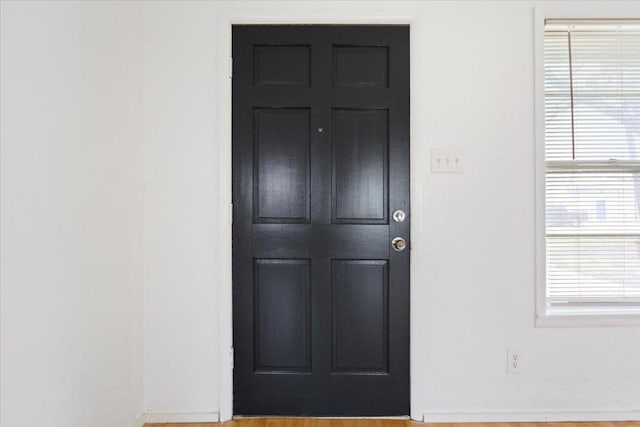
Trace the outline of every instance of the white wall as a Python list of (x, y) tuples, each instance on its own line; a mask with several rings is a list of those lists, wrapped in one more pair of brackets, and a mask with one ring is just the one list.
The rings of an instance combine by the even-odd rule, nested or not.
[[(146, 137), (146, 276), (145, 407), (153, 411), (218, 411), (226, 415), (228, 371), (215, 371), (216, 362), (222, 367), (229, 339), (228, 256), (226, 207), (230, 192), (228, 132), (215, 127), (223, 123), (228, 131), (228, 110), (218, 110), (222, 123), (216, 122), (215, 97), (225, 100), (228, 93), (224, 77), (215, 71), (225, 69), (228, 45), (216, 52), (226, 18), (239, 22), (364, 22), (376, 16), (390, 19), (412, 16), (412, 262), (412, 417), (420, 419), (463, 419), (476, 412), (488, 419), (532, 419), (640, 417), (640, 327), (561, 329), (534, 328), (534, 157), (533, 8), (533, 2), (238, 2), (145, 4), (146, 129), (154, 134)], [(461, 175), (432, 175), (428, 168), (431, 147), (457, 147), (464, 150), (466, 172)], [(525, 374), (506, 374), (506, 348), (519, 347), (525, 351)], [(612, 2), (564, 2), (579, 16), (588, 16), (593, 6), (612, 8)], [(638, 2), (619, 3), (622, 16), (640, 16)], [(215, 382), (224, 384), (219, 394)], [(223, 314), (216, 324), (216, 311)]]
[[(144, 62), (145, 200), (145, 322), (144, 335), (145, 409), (149, 412), (210, 412), (218, 409), (218, 331), (217, 296), (220, 267), (217, 263), (217, 248), (223, 245), (216, 233), (216, 224), (228, 220), (228, 206), (224, 203), (221, 212), (216, 204), (218, 197), (218, 183), (216, 132), (216, 21), (215, 8), (208, 4), (158, 2), (145, 4), (144, 21)], [(217, 413), (209, 416), (217, 420)]]
[(55, 2), (1, 2), (1, 213), (1, 395), (0, 424), (4, 427), (22, 427), (46, 425), (54, 427), (128, 427), (142, 410), (142, 176), (143, 158), (141, 125), (142, 75), (142, 15), (135, 3)]

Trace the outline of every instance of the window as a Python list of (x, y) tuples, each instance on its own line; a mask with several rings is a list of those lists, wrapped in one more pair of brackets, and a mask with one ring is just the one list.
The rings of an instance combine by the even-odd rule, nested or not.
[(546, 315), (623, 314), (640, 314), (640, 21), (596, 21), (546, 20), (544, 34), (544, 104), (545, 236), (546, 262), (545, 311)]

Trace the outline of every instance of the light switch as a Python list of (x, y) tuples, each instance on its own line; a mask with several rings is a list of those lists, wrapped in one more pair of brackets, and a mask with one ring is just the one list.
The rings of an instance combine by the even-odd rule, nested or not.
[(431, 152), (431, 169), (432, 173), (463, 173), (462, 149), (433, 149)]

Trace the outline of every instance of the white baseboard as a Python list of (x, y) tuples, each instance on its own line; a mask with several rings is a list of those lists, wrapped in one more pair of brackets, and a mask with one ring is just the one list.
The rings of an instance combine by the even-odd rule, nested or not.
[(640, 420), (640, 411), (593, 411), (589, 412), (571, 411), (565, 412), (480, 412), (476, 413), (468, 412), (449, 413), (439, 412), (432, 412), (424, 413), (422, 421), (432, 423), (461, 422), (570, 422), (593, 421), (636, 421)]
[(135, 421), (131, 424), (131, 427), (144, 427), (145, 421), (145, 415), (144, 413), (140, 413), (137, 417)]
[[(640, 411), (593, 411), (589, 412), (571, 411), (564, 412), (432, 412), (423, 413), (422, 421), (432, 423), (461, 422), (577, 422), (600, 421), (640, 421)], [(140, 415), (130, 427), (143, 427), (145, 423), (178, 423), (201, 422), (220, 422), (220, 414), (216, 411), (211, 412), (148, 412)], [(407, 417), (396, 417), (405, 419)]]
[(175, 423), (218, 422), (220, 421), (220, 415), (218, 411), (211, 412), (145, 412), (145, 423)]

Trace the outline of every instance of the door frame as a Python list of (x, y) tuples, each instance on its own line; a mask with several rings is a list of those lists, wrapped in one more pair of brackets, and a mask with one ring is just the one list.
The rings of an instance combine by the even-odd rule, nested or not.
[[(389, 6), (368, 8), (367, 15), (362, 10), (337, 4), (325, 5), (307, 4), (292, 8), (257, 5), (253, 8), (221, 8), (218, 13), (216, 50), (215, 55), (218, 66), (217, 80), (218, 98), (217, 110), (218, 142), (218, 158), (214, 165), (217, 169), (218, 193), (216, 212), (225, 213), (214, 219), (219, 238), (218, 255), (219, 278), (218, 285), (218, 396), (219, 420), (224, 421), (233, 418), (233, 347), (232, 282), (232, 111), (232, 82), (230, 75), (232, 68), (231, 53), (232, 45), (231, 30), (233, 25), (251, 24), (278, 25), (297, 24), (320, 25), (324, 24), (343, 25), (408, 25), (410, 33), (410, 100), (416, 80), (412, 59), (416, 49), (413, 39), (413, 23), (420, 13), (417, 8), (403, 8), (402, 13)], [(411, 120), (411, 107), (410, 103), (410, 161), (411, 167), (410, 190), (410, 203), (414, 217), (419, 217), (420, 204), (414, 203), (416, 190), (422, 186), (417, 181), (423, 175), (415, 173), (417, 164), (413, 163), (416, 156), (424, 157), (424, 147), (419, 149), (414, 142), (415, 120)], [(410, 311), (414, 313), (413, 301), (414, 283), (415, 249), (420, 243), (413, 221), (411, 223), (412, 255), (410, 259)], [(413, 403), (415, 396), (413, 376), (414, 369), (413, 344), (410, 348), (410, 403), (412, 419), (422, 421), (422, 415)], [(414, 329), (410, 321), (410, 343), (413, 339)]]

